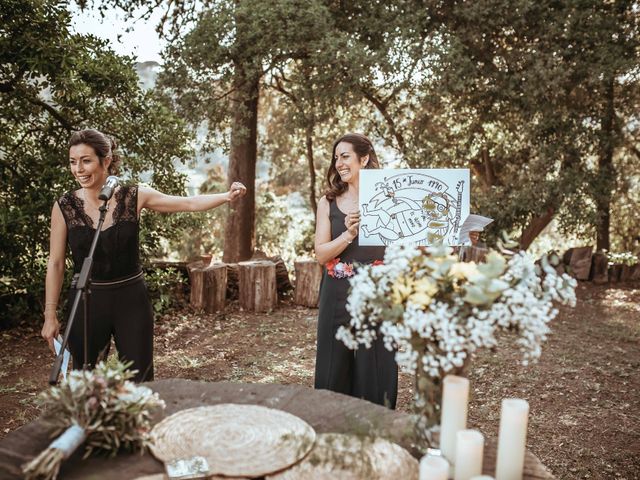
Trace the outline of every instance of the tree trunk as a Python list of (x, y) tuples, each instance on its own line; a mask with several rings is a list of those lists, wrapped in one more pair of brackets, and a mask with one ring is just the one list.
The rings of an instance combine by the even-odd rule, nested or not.
[(364, 97), (372, 104), (373, 104), (383, 117), (388, 127), (392, 137), (396, 141), (398, 150), (405, 160), (407, 157), (407, 149), (405, 140), (403, 134), (397, 126), (393, 117), (387, 109), (387, 104), (378, 98), (370, 91), (366, 89), (362, 89)]
[(555, 214), (555, 208), (549, 207), (545, 212), (534, 218), (522, 232), (520, 240), (520, 249), (526, 250), (537, 237), (548, 225), (552, 220)]
[(305, 134), (306, 138), (306, 152), (310, 177), (309, 184), (309, 198), (311, 207), (315, 216), (317, 212), (316, 189), (316, 175), (314, 162), (313, 141), (313, 126), (307, 126)]
[(615, 186), (615, 175), (613, 163), (614, 137), (614, 91), (613, 76), (607, 80), (606, 91), (606, 108), (601, 123), (601, 151), (598, 162), (599, 177), (598, 182), (596, 200), (596, 204), (598, 212), (597, 237), (597, 243), (596, 248), (599, 250), (610, 250), (610, 208), (612, 193)]
[(471, 159), (471, 165), (473, 172), (481, 181), (481, 186), (484, 191), (489, 191), (491, 187), (500, 183), (495, 173), (495, 170), (487, 147), (483, 147), (480, 152), (479, 159)]
[(240, 181), (247, 187), (247, 194), (229, 206), (229, 214), (226, 221), (223, 258), (224, 263), (233, 263), (251, 258), (255, 242), (255, 181), (257, 154), (257, 122), (258, 114), (259, 82), (260, 78), (258, 74), (247, 75), (242, 65), (236, 64), (234, 82), (235, 92), (233, 98), (235, 105), (231, 130), (231, 144), (228, 174), (228, 182), (229, 186), (233, 181)]

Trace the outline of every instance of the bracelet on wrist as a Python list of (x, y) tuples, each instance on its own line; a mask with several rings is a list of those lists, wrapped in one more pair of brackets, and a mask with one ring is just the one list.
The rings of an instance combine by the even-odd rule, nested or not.
[(353, 241), (353, 237), (350, 241), (345, 235), (344, 237), (344, 233), (341, 235), (343, 239), (344, 240), (349, 244), (351, 244)]

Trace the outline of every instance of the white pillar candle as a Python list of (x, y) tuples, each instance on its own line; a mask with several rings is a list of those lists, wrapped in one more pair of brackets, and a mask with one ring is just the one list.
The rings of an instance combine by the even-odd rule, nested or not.
[(462, 430), (457, 432), (455, 467), (455, 480), (469, 480), (473, 477), (481, 475), (482, 471), (483, 456), (484, 438), (482, 434), (476, 430)]
[(448, 375), (443, 379), (443, 391), (441, 417), (440, 448), (443, 456), (448, 459), (451, 463), (455, 463), (455, 455), (456, 435), (458, 431), (466, 428), (469, 391), (469, 380), (460, 376)]
[(502, 404), (497, 457), (496, 474), (496, 480), (522, 480), (523, 474), (526, 440), (529, 406), (527, 401), (520, 399), (503, 399)]
[(447, 480), (449, 472), (449, 464), (446, 459), (440, 456), (424, 455), (420, 461), (419, 470), (419, 480)]

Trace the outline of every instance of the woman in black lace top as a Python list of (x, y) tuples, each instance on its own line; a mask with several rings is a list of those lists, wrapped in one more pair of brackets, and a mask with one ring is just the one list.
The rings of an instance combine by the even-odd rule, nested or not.
[[(89, 365), (93, 367), (100, 354), (108, 347), (113, 335), (120, 358), (134, 363), (131, 368), (137, 370), (135, 381), (153, 380), (153, 315), (140, 265), (138, 239), (140, 211), (145, 208), (160, 212), (201, 211), (211, 209), (231, 201), (245, 194), (246, 188), (236, 181), (226, 193), (185, 197), (167, 195), (148, 187), (128, 186), (118, 187), (108, 204), (108, 210), (95, 252), (91, 278), (90, 317), (88, 348)], [(116, 174), (119, 161), (114, 140), (96, 130), (88, 129), (73, 133), (69, 142), (70, 169), (81, 188), (63, 194), (53, 206), (51, 223), (50, 250), (46, 279), (46, 299), (42, 334), (53, 352), (53, 339), (59, 334), (60, 326), (57, 316), (57, 307), (64, 275), (66, 246), (70, 247), (75, 273), (79, 273), (84, 259), (88, 254), (99, 217), (100, 202), (98, 195), (108, 176)], [(70, 333), (69, 344), (75, 368), (82, 368), (84, 354), (84, 332), (83, 309), (79, 308)], [(76, 296), (73, 284), (68, 296), (71, 301)]]

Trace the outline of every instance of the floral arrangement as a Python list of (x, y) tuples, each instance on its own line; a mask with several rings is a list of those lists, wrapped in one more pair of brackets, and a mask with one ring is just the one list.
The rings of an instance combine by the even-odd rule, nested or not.
[(638, 256), (630, 252), (614, 253), (607, 253), (609, 267), (610, 266), (618, 264), (621, 264), (629, 266), (633, 266), (639, 262)]
[(353, 350), (362, 345), (369, 347), (377, 335), (382, 335), (386, 349), (397, 351), (395, 357), (399, 366), (416, 376), (415, 407), (427, 419), (429, 427), (438, 423), (440, 381), (447, 373), (461, 373), (476, 349), (498, 346), (497, 333), (502, 330), (515, 332), (526, 363), (539, 357), (542, 343), (550, 331), (548, 324), (558, 313), (553, 302), (575, 305), (575, 279), (565, 274), (559, 275), (544, 258), (538, 265), (527, 253), (517, 253), (509, 259), (495, 251), (488, 253), (485, 264), (459, 262), (450, 248), (442, 245), (424, 248), (402, 245), (393, 245), (387, 248), (383, 265), (362, 266), (350, 280), (351, 288), (347, 308), (351, 315), (350, 325), (339, 328), (336, 337)]
[[(338, 257), (331, 260), (325, 264), (327, 270), (327, 274), (332, 277), (341, 279), (342, 278), (349, 278), (354, 276), (356, 272), (356, 267), (360, 264), (341, 262), (339, 257)], [(383, 262), (379, 260), (375, 260), (371, 265), (375, 266), (383, 264)]]
[(85, 443), (85, 458), (97, 450), (114, 455), (121, 449), (129, 451), (140, 451), (148, 445), (151, 426), (150, 422), (152, 411), (165, 406), (163, 401), (147, 387), (135, 384), (128, 380), (135, 374), (127, 369), (129, 365), (116, 360), (98, 364), (93, 371), (73, 370), (59, 386), (54, 386), (42, 393), (39, 399), (45, 410), (45, 416), (50, 424), (55, 427), (53, 437), (65, 432), (36, 458), (22, 467), (26, 479), (42, 478), (47, 479), (57, 479), (62, 461), (70, 456), (80, 444)]
[(347, 278), (352, 277), (355, 273), (354, 265), (350, 263), (341, 262), (339, 257), (338, 257), (331, 260), (325, 264), (327, 270), (327, 274), (332, 277), (337, 278)]

